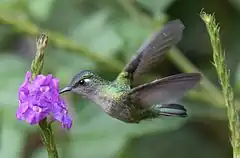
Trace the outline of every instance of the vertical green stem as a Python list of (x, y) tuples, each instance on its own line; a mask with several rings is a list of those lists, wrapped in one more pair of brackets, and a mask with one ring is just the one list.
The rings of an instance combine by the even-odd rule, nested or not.
[(215, 66), (222, 88), (222, 90), (226, 106), (227, 106), (227, 111), (229, 122), (229, 127), (231, 134), (231, 142), (233, 149), (233, 158), (240, 158), (240, 137), (239, 118), (234, 101), (234, 94), (231, 86), (229, 82), (230, 75), (230, 71), (228, 69), (225, 63), (225, 54), (223, 50), (221, 45), (219, 31), (220, 31), (220, 27), (216, 24), (215, 20), (215, 16), (201, 12), (201, 17), (205, 23), (207, 28), (211, 43), (213, 50), (213, 65)]
[(52, 133), (52, 129), (50, 124), (48, 124), (47, 119), (45, 119), (40, 121), (39, 125), (41, 129), (43, 142), (46, 148), (48, 153), (48, 157), (51, 158), (58, 158), (58, 154), (55, 143), (54, 142), (54, 138)]
[[(54, 140), (53, 134), (52, 131), (51, 124), (49, 124), (46, 118), (42, 120), (39, 123), (40, 128), (44, 146), (46, 147), (48, 153), (48, 157), (51, 158), (58, 158), (58, 154)], [(31, 78), (33, 79), (39, 74), (41, 74), (43, 68), (44, 58), (44, 50), (47, 46), (48, 38), (48, 36), (44, 34), (41, 34), (39, 38), (37, 40), (37, 47), (35, 59), (33, 61), (31, 65), (31, 70), (32, 74)]]

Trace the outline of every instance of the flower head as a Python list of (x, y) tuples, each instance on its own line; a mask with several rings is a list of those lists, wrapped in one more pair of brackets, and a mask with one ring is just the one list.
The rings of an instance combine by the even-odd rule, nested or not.
[(43, 76), (45, 75), (37, 75), (35, 79), (34, 78), (32, 82), (30, 82), (31, 74), (32, 73), (28, 72), (26, 74), (24, 83), (20, 86), (19, 93), (19, 106), (17, 110), (16, 115), (17, 119), (22, 120), (24, 120), (30, 124), (36, 124), (43, 119), (50, 115), (53, 115), (53, 118), (58, 121), (61, 122), (63, 128), (71, 128), (72, 124), (72, 120), (68, 114), (68, 111), (65, 103), (63, 99), (60, 98), (58, 85), (59, 83), (58, 79), (55, 78), (51, 75)]

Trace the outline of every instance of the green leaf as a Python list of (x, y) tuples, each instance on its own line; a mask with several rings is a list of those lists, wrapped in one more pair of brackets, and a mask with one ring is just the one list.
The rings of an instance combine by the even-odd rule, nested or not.
[(137, 0), (137, 2), (138, 2), (148, 9), (148, 10), (153, 12), (154, 13), (159, 13), (164, 11), (170, 4), (174, 2), (174, 0), (148, 0), (150, 1), (142, 0)]
[(113, 56), (118, 49), (122, 47), (123, 42), (122, 40), (116, 32), (110, 27), (103, 30), (102, 31), (97, 38), (93, 38), (89, 45), (91, 51), (99, 52), (103, 53), (104, 56), (110, 55)]
[(113, 25), (107, 23), (108, 18), (111, 13), (112, 12), (103, 9), (103, 10), (99, 11), (88, 17), (82, 22), (78, 25), (71, 29), (70, 35), (71, 35), (73, 39), (79, 41), (79, 43), (84, 44), (90, 51), (103, 53), (102, 55), (108, 57), (109, 55), (112, 56), (123, 46), (123, 41), (119, 35), (116, 32), (113, 26)]
[[(4, 114), (4, 119), (7, 120), (6, 124), (17, 126), (21, 129), (25, 129), (30, 127), (31, 126), (27, 124), (23, 121), (17, 121), (16, 116), (16, 110), (18, 106), (18, 90), (20, 86), (23, 82), (25, 78), (25, 74), (27, 70), (27, 66), (26, 61), (19, 57), (13, 55), (7, 54), (8, 55), (2, 54), (0, 56), (0, 68), (1, 66), (0, 73), (0, 77), (1, 75), (0, 82), (0, 88), (1, 86), (0, 93), (0, 109)], [(30, 128), (33, 129), (34, 131), (34, 128)]]
[(26, 69), (27, 65), (26, 65), (24, 60), (16, 56), (14, 56), (9, 54), (7, 55), (0, 55), (0, 68), (1, 66), (0, 73), (0, 77), (1, 75), (0, 82), (0, 88), (1, 86), (0, 93), (0, 103), (4, 105), (17, 107), (18, 101), (18, 90), (19, 86), (23, 83), (25, 77)]
[(1, 143), (0, 146), (1, 146), (0, 151), (0, 157), (15, 158), (19, 157), (20, 152), (21, 153), (24, 141), (25, 132), (24, 131), (20, 129), (16, 130), (16, 127), (14, 126), (9, 125), (9, 123), (6, 117), (4, 118), (5, 119), (1, 118), (2, 121), (1, 122), (0, 135), (1, 138), (0, 143)]
[[(48, 156), (46, 149), (44, 147), (40, 149), (33, 154), (35, 155), (31, 157), (35, 158), (47, 158)], [(59, 156), (60, 156), (60, 155), (59, 154)]]
[(28, 8), (31, 15), (32, 16), (38, 20), (41, 21), (45, 21), (49, 16), (54, 3), (55, 3), (55, 0), (29, 0), (28, 3)]
[(124, 47), (124, 51), (130, 53), (127, 53), (123, 54), (127, 56), (127, 58), (131, 58), (132, 56), (136, 54), (136, 50), (138, 49), (145, 39), (151, 32), (151, 28), (148, 28), (141, 26), (133, 21), (127, 20), (122, 20), (117, 27), (117, 29), (119, 33), (124, 40), (126, 44)]

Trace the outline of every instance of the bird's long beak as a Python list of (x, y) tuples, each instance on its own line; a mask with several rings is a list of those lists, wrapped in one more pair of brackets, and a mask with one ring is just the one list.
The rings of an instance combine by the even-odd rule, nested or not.
[(69, 86), (66, 87), (60, 90), (59, 94), (60, 94), (71, 91), (73, 89)]

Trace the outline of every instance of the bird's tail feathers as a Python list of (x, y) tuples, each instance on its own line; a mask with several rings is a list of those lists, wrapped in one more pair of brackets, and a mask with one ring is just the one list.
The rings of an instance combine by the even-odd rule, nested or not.
[(159, 116), (170, 116), (185, 117), (187, 116), (187, 111), (184, 107), (183, 105), (177, 104), (165, 104), (163, 105), (157, 105), (154, 107), (154, 111), (158, 113)]

